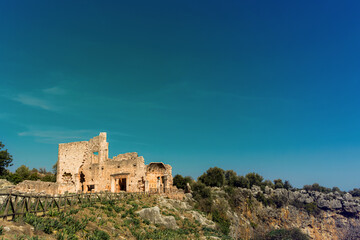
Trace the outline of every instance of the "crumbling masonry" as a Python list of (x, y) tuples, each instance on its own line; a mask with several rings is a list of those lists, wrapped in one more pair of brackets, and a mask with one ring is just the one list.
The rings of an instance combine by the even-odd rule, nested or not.
[(170, 165), (159, 162), (153, 162), (145, 165), (144, 158), (136, 153), (130, 153), (120, 154), (110, 159), (108, 157), (108, 149), (109, 145), (106, 140), (107, 134), (103, 132), (88, 141), (75, 142), (59, 144), (57, 172), (57, 183), (49, 183), (48, 189), (43, 189), (38, 182), (30, 181), (24, 181), (15, 188), (20, 191), (24, 191), (45, 192), (50, 194), (86, 192), (97, 192), (101, 191), (118, 192), (122, 191), (131, 192), (151, 192), (166, 193), (176, 189), (173, 185), (172, 173), (172, 169)]

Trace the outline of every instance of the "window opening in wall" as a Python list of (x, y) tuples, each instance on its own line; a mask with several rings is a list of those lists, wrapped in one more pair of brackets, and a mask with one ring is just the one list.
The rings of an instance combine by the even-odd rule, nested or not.
[(90, 192), (95, 189), (95, 185), (87, 185), (88, 189), (88, 192)]
[(94, 155), (98, 155), (98, 152), (93, 152)]

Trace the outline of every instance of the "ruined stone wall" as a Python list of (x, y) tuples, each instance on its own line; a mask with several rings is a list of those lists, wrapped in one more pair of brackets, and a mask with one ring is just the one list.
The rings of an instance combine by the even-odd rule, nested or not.
[[(102, 133), (88, 141), (59, 144), (58, 168), (57, 177), (57, 183), (62, 184), (58, 191), (81, 192), (96, 191), (106, 191), (117, 192), (124, 189), (130, 192), (149, 191), (150, 188), (157, 189), (163, 188), (162, 192), (172, 187), (172, 179), (171, 166), (161, 163), (155, 163), (154, 168), (149, 168), (145, 165), (144, 158), (135, 152), (120, 154), (111, 159), (108, 158), (108, 144), (106, 140), (106, 133)], [(162, 168), (157, 168), (155, 164), (160, 164)]]
[[(137, 153), (127, 153), (125, 154), (121, 154), (100, 164), (93, 164), (89, 163), (83, 165), (80, 171), (84, 174), (85, 181), (82, 185), (84, 186), (85, 192), (88, 185), (94, 185), (96, 191), (116, 191), (117, 188), (112, 181), (117, 178), (126, 178), (127, 184), (127, 191), (134, 192), (138, 192), (141, 188), (142, 182), (145, 178), (145, 166), (144, 159), (141, 155), (140, 158)], [(80, 184), (79, 190), (82, 189)]]
[[(166, 164), (160, 163), (150, 163), (150, 164), (146, 166), (146, 179), (148, 182), (149, 187), (149, 191), (153, 192), (156, 191), (164, 192), (166, 188), (167, 190), (171, 188), (173, 183), (172, 174), (172, 170), (171, 166)], [(165, 178), (165, 181), (162, 179)]]
[(75, 192), (79, 190), (79, 171), (81, 167), (85, 164), (99, 164), (105, 162), (108, 157), (108, 144), (106, 141), (106, 133), (100, 133), (100, 135), (93, 138), (88, 141), (75, 142), (69, 143), (59, 144), (58, 161), (57, 183), (72, 184), (74, 189), (70, 191)]
[(88, 142), (83, 141), (81, 142), (75, 142), (63, 144), (59, 144), (58, 158), (58, 162), (57, 183), (70, 183), (75, 184), (75, 174), (77, 174), (80, 167), (85, 161), (88, 155)]

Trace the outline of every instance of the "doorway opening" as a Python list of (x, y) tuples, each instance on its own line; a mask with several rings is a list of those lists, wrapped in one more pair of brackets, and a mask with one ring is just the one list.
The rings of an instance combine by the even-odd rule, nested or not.
[(119, 181), (119, 185), (120, 191), (126, 191), (126, 178), (120, 178)]

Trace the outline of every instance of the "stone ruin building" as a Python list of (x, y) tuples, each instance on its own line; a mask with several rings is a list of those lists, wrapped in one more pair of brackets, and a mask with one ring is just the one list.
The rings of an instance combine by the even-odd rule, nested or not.
[(25, 181), (17, 185), (15, 189), (22, 192), (26, 191), (41, 192), (52, 194), (87, 192), (98, 192), (102, 191), (117, 192), (125, 191), (126, 192), (147, 192), (168, 193), (177, 188), (173, 187), (172, 168), (170, 165), (159, 162), (152, 162), (145, 166), (144, 158), (136, 153), (128, 153), (120, 154), (112, 158), (108, 157), (109, 144), (106, 139), (108, 134), (103, 132), (88, 141), (84, 141), (59, 144), (57, 171), (57, 178), (56, 183), (48, 183), (37, 181)]

